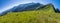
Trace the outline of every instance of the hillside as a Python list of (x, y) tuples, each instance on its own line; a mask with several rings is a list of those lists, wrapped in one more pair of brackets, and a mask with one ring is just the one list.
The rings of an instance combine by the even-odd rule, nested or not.
[(28, 11), (18, 12), (10, 12), (5, 15), (1, 16), (0, 17), (0, 23), (60, 23), (60, 14), (59, 13), (55, 13), (54, 8), (54, 6), (52, 4), (48, 4), (40, 8), (40, 6), (36, 8), (36, 9), (32, 11)]

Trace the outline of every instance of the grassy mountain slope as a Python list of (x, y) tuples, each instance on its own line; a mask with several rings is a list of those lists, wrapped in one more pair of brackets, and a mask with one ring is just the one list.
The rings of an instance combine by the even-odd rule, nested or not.
[(41, 8), (37, 7), (39, 9), (31, 11), (18, 12), (10, 12), (5, 15), (0, 17), (0, 23), (60, 23), (60, 14), (59, 13), (55, 13), (52, 5), (51, 4), (47, 4), (49, 5), (46, 5)]

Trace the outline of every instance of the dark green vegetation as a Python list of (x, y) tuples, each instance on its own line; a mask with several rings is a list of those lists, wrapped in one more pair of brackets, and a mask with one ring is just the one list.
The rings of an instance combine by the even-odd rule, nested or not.
[(38, 6), (38, 10), (36, 7), (36, 10), (30, 11), (17, 12), (10, 12), (5, 15), (0, 17), (0, 23), (60, 23), (60, 14), (59, 13), (55, 13), (55, 12), (54, 8), (52, 4), (47, 4), (49, 5), (46, 5), (40, 8)]

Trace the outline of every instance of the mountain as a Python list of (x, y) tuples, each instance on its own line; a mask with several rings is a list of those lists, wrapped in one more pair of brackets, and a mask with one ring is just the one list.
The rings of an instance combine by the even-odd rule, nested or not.
[(18, 12), (27, 11), (36, 9), (39, 5), (40, 7), (44, 5), (43, 4), (37, 3), (28, 3), (26, 4), (21, 4), (17, 6), (15, 6), (12, 8), (5, 11), (0, 14), (1, 15), (3, 15), (9, 12)]
[(60, 9), (59, 11), (58, 7), (55, 11), (56, 13), (60, 13)]
[(30, 11), (18, 12), (10, 12), (5, 15), (1, 17), (0, 18), (0, 23), (60, 23), (60, 14), (59, 13), (55, 13), (54, 9), (55, 11), (55, 9), (53, 5), (52, 4), (49, 4), (45, 5), (41, 7), (40, 6), (35, 9), (37, 10)]
[(0, 12), (0, 16), (2, 16), (8, 13), (9, 12), (11, 11), (7, 10), (5, 12), (4, 10), (1, 14)]
[(25, 11), (28, 10), (33, 10), (39, 6), (44, 6), (42, 4), (38, 3), (30, 3), (26, 4), (22, 4), (12, 8), (11, 10), (10, 8), (10, 11), (15, 12)]

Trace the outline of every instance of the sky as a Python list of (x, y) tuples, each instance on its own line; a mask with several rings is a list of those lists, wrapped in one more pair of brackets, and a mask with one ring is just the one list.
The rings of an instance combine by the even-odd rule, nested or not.
[(60, 9), (60, 0), (0, 0), (0, 13), (6, 10), (14, 7), (14, 6), (18, 6), (19, 4), (23, 4), (32, 2), (44, 4), (44, 5), (50, 3), (51, 3), (55, 6), (53, 7)]

